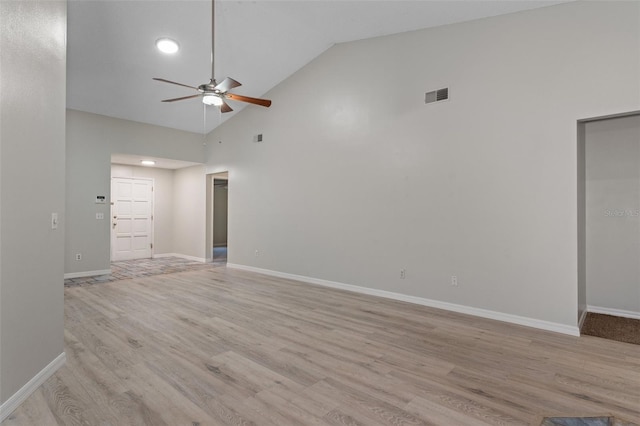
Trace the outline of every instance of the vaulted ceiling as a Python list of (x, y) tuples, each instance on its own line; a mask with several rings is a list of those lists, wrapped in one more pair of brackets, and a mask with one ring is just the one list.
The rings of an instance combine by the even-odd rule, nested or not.
[[(67, 104), (68, 108), (199, 133), (208, 132), (245, 107), (261, 108), (231, 101), (234, 112), (221, 115), (215, 107), (205, 109), (198, 98), (174, 103), (160, 103), (162, 99), (184, 96), (196, 93), (190, 89), (153, 81), (151, 77), (159, 77), (195, 86), (208, 82), (210, 77), (211, 5), (210, 1), (157, 1), (76, 0), (68, 2), (68, 63)], [(216, 3), (216, 78), (219, 82), (228, 75), (244, 84), (233, 91), (248, 96), (260, 97), (334, 44), (504, 14), (561, 3), (567, 1), (377, 1), (307, 0), (275, 1), (271, 0), (233, 1), (222, 0)], [(180, 51), (173, 55), (161, 54), (154, 45), (159, 37), (169, 37), (180, 42)]]

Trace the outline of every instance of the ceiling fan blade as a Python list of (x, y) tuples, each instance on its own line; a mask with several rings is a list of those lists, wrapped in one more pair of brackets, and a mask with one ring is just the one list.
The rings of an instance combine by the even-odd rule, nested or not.
[(233, 111), (233, 110), (223, 99), (223, 102), (221, 106), (220, 107), (221, 112), (224, 113)]
[(159, 81), (172, 84), (187, 87), (196, 90), (198, 90), (198, 88), (180, 83), (175, 82), (168, 80), (160, 78), (153, 78), (153, 80)]
[(229, 77), (227, 77), (220, 83), (215, 86), (214, 89), (222, 93), (224, 93), (236, 87), (241, 86), (241, 83)]
[(245, 102), (267, 107), (271, 106), (271, 100), (262, 99), (249, 97), (230, 93), (225, 94), (226, 99), (232, 99), (230, 100)]
[(199, 97), (202, 95), (200, 94), (195, 94), (197, 95), (193, 95), (176, 98), (162, 100), (161, 102), (172, 102), (189, 99), (192, 98)]

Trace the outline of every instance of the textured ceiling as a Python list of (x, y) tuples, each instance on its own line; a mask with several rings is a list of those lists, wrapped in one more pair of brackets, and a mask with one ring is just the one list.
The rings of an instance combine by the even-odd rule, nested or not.
[[(208, 82), (210, 75), (210, 1), (161, 1), (71, 0), (68, 4), (68, 62), (67, 107), (73, 109), (200, 133), (208, 132), (247, 105), (229, 101), (235, 112), (222, 115), (212, 106), (206, 111), (198, 98), (174, 103), (160, 103), (162, 99), (184, 96), (196, 93), (189, 89), (153, 81), (151, 77), (159, 77), (195, 86)], [(243, 83), (234, 93), (259, 97), (336, 43), (408, 31), (552, 5), (566, 1), (345, 1), (338, 0), (318, 1), (276, 1), (268, 0), (246, 1), (222, 1), (216, 2), (216, 80), (229, 76)], [(164, 35), (180, 42), (181, 51), (171, 56), (157, 52), (154, 41)]]

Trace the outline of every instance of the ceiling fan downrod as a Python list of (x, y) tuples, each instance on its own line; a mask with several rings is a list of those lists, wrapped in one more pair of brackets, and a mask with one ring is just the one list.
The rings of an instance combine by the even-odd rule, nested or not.
[(215, 0), (212, 0), (211, 5), (211, 52), (210, 50), (211, 58), (211, 76), (210, 83), (214, 86), (216, 85), (215, 78), (214, 79), (215, 73), (214, 62), (215, 60), (214, 56), (215, 34)]

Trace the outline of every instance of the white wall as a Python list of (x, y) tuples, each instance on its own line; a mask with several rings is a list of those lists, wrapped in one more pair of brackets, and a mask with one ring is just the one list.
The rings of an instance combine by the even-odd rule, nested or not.
[(595, 307), (633, 312), (640, 316), (640, 115), (586, 123), (586, 266), (587, 304)]
[[(97, 195), (110, 196), (110, 168), (111, 154), (132, 154), (196, 162), (202, 162), (204, 157), (203, 136), (197, 134), (67, 109), (67, 149), (66, 153), (67, 227), (65, 247), (65, 273), (78, 273), (88, 271), (102, 271), (110, 269), (110, 222), (106, 220), (95, 220), (95, 213), (102, 212), (107, 218), (109, 214), (109, 203), (97, 206), (94, 202)], [(82, 261), (76, 261), (74, 257), (75, 253), (82, 253)]]
[(204, 261), (210, 256), (211, 247), (206, 247), (206, 186), (205, 166), (193, 166), (176, 170), (174, 174), (174, 196), (173, 200), (174, 212), (174, 231), (173, 236), (174, 252)]
[[(65, 168), (66, 1), (24, 1), (14, 2), (0, 1), (0, 66), (2, 70), (0, 81), (0, 341), (0, 421), (15, 407), (21, 396), (25, 398), (34, 387), (24, 387), (39, 373), (50, 374), (63, 358), (63, 267), (65, 220), (64, 188)], [(51, 228), (51, 212), (57, 212), (60, 220), (57, 231)], [(49, 364), (53, 367), (43, 372)]]
[(153, 179), (154, 184), (153, 207), (153, 254), (156, 255), (160, 254), (173, 253), (173, 198), (174, 192), (173, 187), (174, 171), (170, 169), (164, 169), (152, 167), (133, 166), (129, 165), (112, 164), (111, 169), (111, 177), (144, 178)]
[[(531, 11), (335, 46), (266, 95), (274, 101), (272, 108), (249, 107), (210, 134), (207, 173), (228, 170), (232, 178), (229, 193), (229, 262), (515, 315), (572, 327), (577, 326), (577, 119), (640, 109), (640, 4), (636, 2), (575, 2)], [(424, 105), (425, 91), (450, 86), (450, 102)], [(257, 132), (265, 134), (263, 143), (251, 142)], [(450, 286), (450, 276), (458, 275), (459, 287)], [(406, 279), (399, 279), (400, 268), (406, 268)]]

